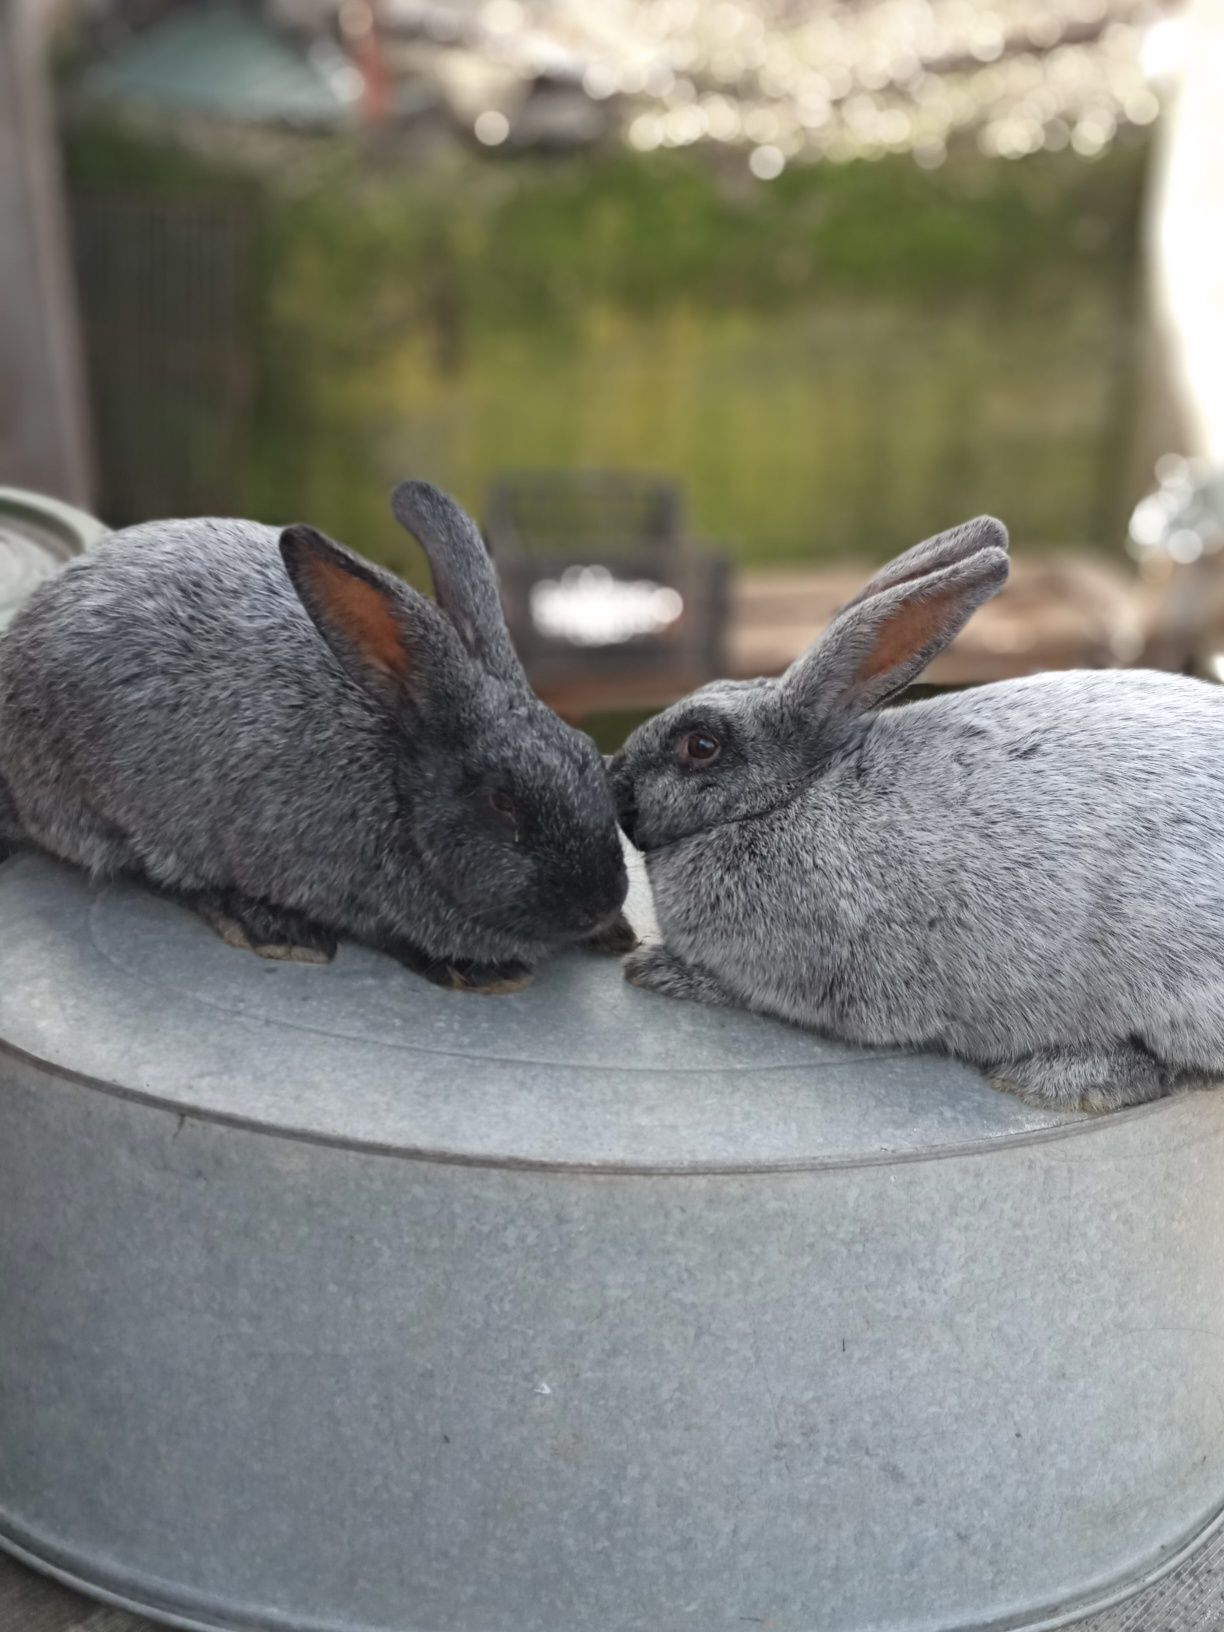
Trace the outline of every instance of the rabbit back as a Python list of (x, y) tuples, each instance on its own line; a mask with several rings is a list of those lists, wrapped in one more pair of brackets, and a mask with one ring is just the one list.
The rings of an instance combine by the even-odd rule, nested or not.
[(1141, 1034), (1156, 1051), (1216, 1065), (1224, 1060), (1224, 692), (1200, 682), (1159, 674), (1107, 671), (1045, 675), (950, 695), (867, 716), (855, 738), (789, 803), (765, 815), (712, 828), (648, 857), (660, 922), (669, 947), (714, 975), (743, 1003), (862, 1043), (934, 1044), (979, 1061), (1009, 1058), (1050, 1042), (1104, 1042)]
[[(139, 525), (116, 534), (37, 591), (0, 646), (0, 763), (23, 834), (38, 845), (99, 875), (134, 870), (165, 886), (187, 891), (223, 884), (311, 912), (341, 900), (375, 918), (397, 882), (378, 857), (387, 855), (395, 798), (385, 766), (385, 724), (316, 633), (284, 571), (276, 529), (248, 522), (206, 519)], [(369, 879), (368, 901), (352, 901), (356, 879)]]

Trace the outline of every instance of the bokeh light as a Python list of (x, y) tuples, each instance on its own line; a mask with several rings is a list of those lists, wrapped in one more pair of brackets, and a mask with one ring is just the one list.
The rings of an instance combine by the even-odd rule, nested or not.
[(1185, 29), (1176, 11), (1153, 0), (993, 0), (870, 0), (862, 5), (784, 6), (768, 0), (602, 0), (598, 8), (571, 1), (490, 0), (478, 10), (479, 27), (464, 29), (470, 15), (416, 0), (386, 0), (385, 19), (493, 53), (524, 77), (561, 63), (591, 99), (612, 107), (630, 143), (640, 149), (707, 143), (745, 146), (752, 174), (769, 181), (779, 172), (768, 148), (784, 157), (872, 157), (907, 148), (924, 167), (935, 168), (960, 139), (1007, 159), (1070, 146), (1085, 159), (1097, 157), (1127, 128), (1151, 124), (1180, 63)]

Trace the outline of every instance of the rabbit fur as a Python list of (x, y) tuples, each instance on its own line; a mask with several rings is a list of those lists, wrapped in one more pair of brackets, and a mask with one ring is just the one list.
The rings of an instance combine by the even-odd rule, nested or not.
[(454, 501), (425, 482), (403, 482), (392, 496), (394, 514), (423, 544), (435, 583), (435, 602), (312, 529), (221, 519), (162, 521), (118, 531), (36, 591), (0, 643), (0, 851), (30, 845), (103, 877), (134, 875), (198, 908), (230, 942), (272, 956), (326, 960), (343, 934), (385, 949), (439, 984), (496, 992), (522, 986), (545, 946), (584, 938), (611, 952), (634, 944), (622, 915), (627, 878), (603, 761), (593, 744), (534, 698), (508, 639), (492, 564), (476, 527)]
[(1044, 1108), (1109, 1110), (1224, 1077), (1224, 690), (1187, 678), (1142, 671), (1054, 672), (882, 709), (880, 704), (911, 682), (1007, 577), (1006, 531), (985, 516), (917, 546), (881, 571), (780, 679), (709, 684), (634, 731), (610, 767), (623, 828), (645, 855), (663, 941), (630, 957), (626, 978), (658, 993), (750, 1008), (862, 1044), (935, 1047), (982, 1067), (997, 1084)]

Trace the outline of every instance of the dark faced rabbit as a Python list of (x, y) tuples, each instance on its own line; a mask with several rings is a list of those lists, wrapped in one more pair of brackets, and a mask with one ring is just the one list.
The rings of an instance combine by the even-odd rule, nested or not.
[(532, 694), (507, 636), (492, 565), (475, 526), (453, 501), (426, 483), (406, 482), (393, 495), (394, 514), (423, 544), (435, 580), (436, 603), (310, 528), (213, 519), (149, 523), (117, 533), (37, 591), (0, 644), (0, 848), (27, 843), (103, 876), (133, 874), (197, 907), (231, 943), (270, 956), (327, 959), (343, 934), (385, 949), (437, 983), (475, 991), (516, 990), (546, 945), (584, 939), (613, 952), (633, 943), (621, 915), (627, 880), (603, 763), (592, 742), (544, 707)]
[(984, 517), (918, 546), (881, 571), (780, 680), (711, 684), (636, 730), (611, 765), (624, 829), (645, 854), (664, 944), (635, 953), (626, 969), (635, 984), (700, 1001), (740, 1004), (864, 1044), (934, 1046), (980, 1065), (1002, 1086), (1043, 1107), (1105, 1109), (1152, 1099), (1181, 1086), (1224, 1077), (1224, 689), (1154, 672), (1073, 672), (1035, 676), (881, 711), (880, 704), (912, 681), (1007, 577), (1006, 532)]

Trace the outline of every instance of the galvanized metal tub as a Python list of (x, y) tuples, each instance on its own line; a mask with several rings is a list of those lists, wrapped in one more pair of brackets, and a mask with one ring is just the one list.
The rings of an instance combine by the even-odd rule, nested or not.
[(83, 511), (43, 495), (20, 489), (0, 487), (0, 631), (4, 628), (38, 583), (55, 574), (67, 560), (91, 547), (108, 533), (105, 525)]
[(861, 1053), (761, 1019), (673, 1003), (624, 987), (617, 967), (587, 956), (558, 959), (525, 995), (489, 1001), (443, 993), (353, 946), (330, 968), (266, 964), (230, 950), (190, 915), (128, 886), (97, 889), (49, 862), (17, 857), (0, 871), (0, 1544), (86, 1590), (179, 1625), (341, 1632), (904, 1632), (1059, 1625), (1140, 1587), (1205, 1538), (1224, 1503), (1224, 1095), (1209, 1092), (1102, 1120), (1043, 1118), (949, 1062), (897, 1053)]

